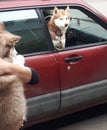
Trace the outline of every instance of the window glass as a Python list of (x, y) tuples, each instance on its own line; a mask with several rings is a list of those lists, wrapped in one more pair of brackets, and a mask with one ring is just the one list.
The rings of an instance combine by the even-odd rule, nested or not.
[[(97, 23), (95, 15), (92, 19), (93, 13), (92, 15), (90, 11), (90, 13), (86, 10), (82, 8), (78, 7), (70, 7), (70, 15), (72, 19), (71, 18), (70, 24), (67, 30), (66, 35), (66, 45), (65, 47), (79, 46), (82, 45), (89, 45), (93, 44), (95, 45), (101, 43), (105, 43), (103, 42), (107, 41), (107, 30), (102, 27), (99, 23)], [(45, 18), (47, 22), (47, 24), (50, 19), (53, 13), (53, 11), (54, 7), (52, 8), (44, 9), (43, 12)], [(58, 9), (64, 9), (67, 7), (58, 7)]]
[(35, 11), (36, 10), (30, 9), (32, 10), (22, 10), (12, 11), (4, 12), (0, 12), (0, 21), (4, 22), (5, 26), (6, 29), (12, 33), (19, 35), (22, 37), (20, 41), (16, 44), (16, 49), (18, 52), (18, 53), (22, 54), (26, 54), (38, 52), (47, 51), (48, 49), (48, 48), (45, 37), (44, 32), (41, 26), (41, 24), (37, 15)]
[(85, 13), (78, 9), (70, 9), (70, 11), (72, 19), (69, 26), (67, 33), (66, 42), (66, 46), (84, 45), (85, 44), (93, 44), (93, 43), (95, 44), (107, 41), (107, 30), (103, 28), (103, 27), (90, 17), (86, 14), (86, 11)]

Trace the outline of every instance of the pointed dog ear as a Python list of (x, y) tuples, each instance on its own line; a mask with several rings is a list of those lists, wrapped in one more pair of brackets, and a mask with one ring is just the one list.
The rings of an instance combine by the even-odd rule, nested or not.
[(66, 11), (68, 12), (70, 9), (68, 5), (65, 10)]
[(58, 8), (56, 6), (53, 11), (53, 15), (56, 15), (58, 11)]
[(14, 44), (18, 42), (21, 38), (21, 36), (15, 35), (13, 35), (10, 40), (11, 43)]
[(0, 22), (0, 30), (4, 30), (5, 28), (4, 23), (2, 22)]
[[(70, 15), (70, 9), (68, 5), (65, 10), (65, 12), (70, 18), (71, 13)], [(71, 17), (70, 20), (72, 19)]]

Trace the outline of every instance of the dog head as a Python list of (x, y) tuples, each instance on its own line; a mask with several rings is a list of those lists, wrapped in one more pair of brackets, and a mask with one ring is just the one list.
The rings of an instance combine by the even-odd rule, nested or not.
[(9, 57), (11, 49), (14, 47), (15, 43), (19, 41), (21, 38), (20, 36), (12, 34), (13, 33), (8, 32), (5, 28), (3, 23), (0, 23), (0, 56), (1, 58), (8, 57)]
[(53, 12), (53, 16), (54, 20), (56, 26), (63, 30), (64, 28), (66, 30), (68, 27), (70, 23), (70, 13), (69, 8), (68, 6), (65, 10), (63, 9), (59, 9), (56, 7), (55, 7)]

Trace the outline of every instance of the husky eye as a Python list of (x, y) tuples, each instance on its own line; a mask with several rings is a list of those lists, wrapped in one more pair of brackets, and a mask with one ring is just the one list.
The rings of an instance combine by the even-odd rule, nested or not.
[(72, 17), (70, 17), (70, 20), (72, 20)]
[(60, 20), (63, 20), (63, 18), (60, 18)]

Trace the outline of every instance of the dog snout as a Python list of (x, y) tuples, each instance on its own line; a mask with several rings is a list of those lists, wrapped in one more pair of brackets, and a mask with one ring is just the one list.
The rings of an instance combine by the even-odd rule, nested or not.
[(67, 25), (69, 24), (65, 24), (65, 27), (69, 26)]

